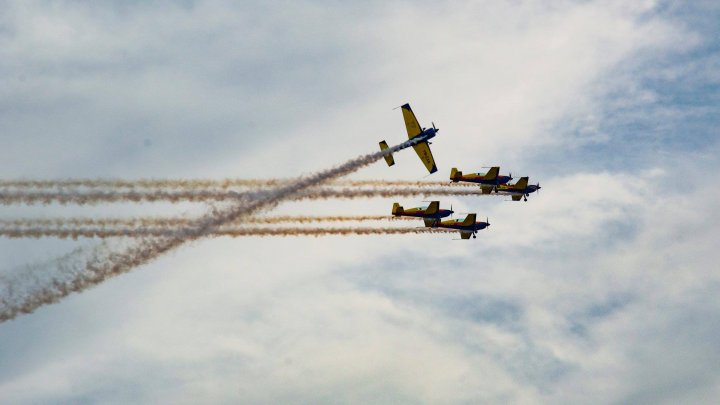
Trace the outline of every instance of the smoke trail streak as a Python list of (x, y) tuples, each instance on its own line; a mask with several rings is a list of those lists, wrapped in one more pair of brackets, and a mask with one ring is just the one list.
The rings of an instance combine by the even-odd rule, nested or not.
[[(112, 188), (129, 189), (147, 188), (152, 189), (227, 189), (233, 187), (274, 187), (285, 185), (295, 180), (291, 179), (242, 179), (234, 178), (221, 180), (203, 179), (148, 179), (128, 180), (96, 179), (70, 179), (48, 180), (0, 180), (0, 189), (67, 189), (71, 188), (104, 189)], [(451, 184), (457, 187), (478, 187), (471, 183), (451, 183), (447, 181), (408, 181), (386, 180), (339, 180), (328, 183), (334, 185), (356, 187), (376, 186), (397, 187), (439, 187)]]
[[(54, 227), (58, 228), (77, 227), (123, 227), (127, 228), (148, 227), (179, 227), (186, 226), (191, 223), (192, 219), (177, 217), (142, 217), (120, 218), (97, 218), (79, 217), (65, 218), (60, 217), (56, 218), (32, 218), (0, 219), (0, 229)], [(354, 216), (288, 216), (254, 217), (245, 218), (234, 223), (251, 224), (309, 223), (324, 222), (350, 222), (408, 220), (418, 220), (418, 218), (375, 215), (356, 215)]]
[[(120, 202), (132, 203), (147, 202), (168, 202), (172, 203), (220, 201), (249, 199), (256, 194), (267, 190), (248, 192), (202, 190), (178, 191), (151, 190), (143, 191), (100, 191), (82, 192), (50, 191), (37, 192), (15, 191), (0, 193), (0, 204), (4, 205), (21, 204), (48, 204), (55, 203), (64, 204), (91, 205), (103, 203)], [(503, 193), (483, 194), (479, 188), (474, 189), (449, 187), (441, 188), (407, 187), (403, 188), (336, 189), (330, 188), (316, 188), (300, 192), (290, 200), (294, 201), (320, 199), (347, 199), (385, 197), (441, 196), (474, 196), (507, 195)]]
[[(72, 278), (57, 278), (58, 274), (54, 274), (49, 281), (35, 283), (29, 286), (22, 286), (23, 281), (33, 283), (33, 280), (19, 278), (12, 280), (4, 280), (3, 290), (5, 294), (0, 309), (0, 322), (10, 320), (22, 313), (30, 313), (42, 306), (54, 303), (74, 292), (79, 292), (94, 286), (109, 278), (125, 273), (136, 267), (147, 263), (187, 242), (193, 241), (217, 231), (221, 225), (253, 215), (262, 210), (273, 208), (283, 201), (295, 197), (306, 189), (342, 177), (374, 162), (383, 157), (414, 145), (417, 142), (408, 141), (382, 151), (360, 156), (334, 168), (328, 169), (307, 177), (302, 177), (291, 183), (272, 190), (255, 193), (251, 199), (236, 202), (229, 207), (224, 209), (212, 208), (206, 217), (193, 221), (178, 236), (142, 238), (138, 244), (129, 247), (120, 253), (112, 253), (106, 257), (92, 256), (74, 273)], [(14, 292), (22, 289), (22, 293)]]
[[(385, 228), (375, 227), (347, 227), (343, 228), (331, 227), (323, 228), (293, 227), (268, 228), (258, 227), (222, 227), (207, 233), (206, 236), (227, 236), (234, 237), (257, 236), (267, 237), (272, 236), (289, 236), (370, 235), (405, 234), (436, 233), (445, 233), (453, 231), (444, 229), (418, 227), (414, 228), (406, 227)], [(64, 239), (93, 238), (115, 238), (122, 237), (139, 238), (151, 236), (159, 237), (182, 237), (185, 233), (185, 229), (159, 228), (121, 228), (115, 229), (86, 227), (65, 229), (59, 228), (26, 228), (0, 229), (0, 236), (11, 238), (35, 238), (52, 237)]]
[(383, 197), (384, 198), (409, 197), (454, 196), (479, 196), (502, 195), (497, 193), (491, 194), (483, 194), (479, 188), (475, 189), (430, 188), (417, 187), (415, 188), (387, 188), (365, 189), (339, 189), (321, 188), (309, 190), (303, 193), (299, 193), (296, 197), (292, 198), (293, 201), (324, 199), (346, 199), (369, 198)]
[[(57, 258), (40, 263), (28, 264), (5, 270), (0, 276), (0, 308), (3, 312), (2, 320), (6, 320), (18, 303), (23, 303), (27, 306), (40, 306), (42, 297), (36, 295), (37, 291), (33, 291), (32, 287), (38, 285), (49, 290), (64, 290), (71, 288), (71, 284), (86, 271), (85, 266), (88, 261), (107, 261), (113, 253), (109, 244), (110, 240), (106, 240), (101, 243), (93, 246), (84, 246), (74, 249), (70, 252)], [(113, 245), (118, 245), (122, 240), (112, 240)], [(52, 273), (47, 272), (52, 267)]]
[(60, 179), (56, 180), (0, 180), (0, 188), (29, 188), (33, 189), (74, 188), (146, 188), (161, 188), (180, 189), (211, 188), (248, 187), (263, 186), (274, 187), (288, 183), (291, 179), (225, 179), (221, 180), (203, 179), (143, 179), (133, 180), (111, 179)]
[(246, 198), (254, 193), (241, 193), (234, 191), (176, 191), (154, 190), (146, 191), (92, 191), (88, 192), (66, 191), (46, 191), (36, 192), (14, 191), (0, 193), (0, 204), (6, 205), (15, 204), (48, 204), (53, 203), (85, 205), (112, 202), (153, 202), (162, 201), (174, 203), (185, 202), (219, 201), (232, 199), (236, 200)]

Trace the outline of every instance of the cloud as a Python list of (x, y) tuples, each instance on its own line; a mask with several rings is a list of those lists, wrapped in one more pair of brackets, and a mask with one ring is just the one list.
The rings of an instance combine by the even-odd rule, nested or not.
[[(661, 2), (535, 2), (510, 3), (323, 5), (288, 3), (280, 8), (223, 2), (79, 5), (65, 2), (9, 3), (0, 23), (0, 66), (5, 78), (0, 87), (1, 167), (5, 177), (207, 176), (280, 177), (304, 174), (374, 147), (379, 139), (402, 140), (404, 128), (393, 106), (410, 101), (424, 126), (433, 121), (442, 129), (432, 148), (441, 167), (473, 171), (491, 162), (541, 181), (543, 189), (526, 203), (455, 199), (456, 210), (476, 211), (494, 224), (473, 243), (452, 242), (437, 235), (359, 238), (209, 240), (200, 242), (98, 287), (0, 327), (0, 396), (15, 402), (198, 402), (481, 402), (500, 403), (629, 402), (700, 402), (717, 396), (716, 248), (719, 194), (712, 189), (706, 174), (717, 172), (713, 87), (717, 52), (708, 42), (713, 11), (686, 12)], [(93, 208), (13, 208), (9, 216), (176, 212), (198, 207), (114, 206)], [(284, 205), (277, 213), (385, 213), (390, 200)], [(69, 248), (70, 244), (2, 242), (1, 255), (17, 264)], [(374, 178), (418, 178), (419, 162), (409, 154), (398, 154), (396, 167), (375, 166), (360, 175)]]

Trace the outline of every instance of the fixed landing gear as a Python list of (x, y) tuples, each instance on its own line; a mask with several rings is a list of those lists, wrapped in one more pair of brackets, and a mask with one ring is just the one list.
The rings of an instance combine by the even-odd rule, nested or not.
[(473, 238), (475, 239), (476, 238), (476, 234), (473, 234)]
[(527, 202), (527, 196), (524, 196), (524, 201)]

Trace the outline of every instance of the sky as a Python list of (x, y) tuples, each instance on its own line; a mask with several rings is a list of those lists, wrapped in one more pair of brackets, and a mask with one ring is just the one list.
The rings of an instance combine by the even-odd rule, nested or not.
[[(409, 101), (423, 126), (433, 122), (441, 130), (431, 145), (440, 171), (429, 178), (413, 152), (399, 152), (391, 169), (381, 161), (351, 175), (351, 179), (446, 180), (452, 166), (469, 173), (494, 164), (542, 184), (542, 190), (519, 204), (492, 198), (445, 198), (441, 204), (489, 218), (492, 226), (470, 241), (455, 241), (442, 234), (301, 238), (210, 238), (186, 245), (116, 278), (0, 325), (0, 398), (9, 403), (609, 403), (712, 403), (720, 394), (720, 316), (717, 242), (720, 238), (720, 193), (712, 181), (719, 168), (720, 8), (716, 2), (618, 1), (287, 2), (175, 1), (0, 1), (0, 179), (115, 178), (272, 178), (308, 175), (374, 150), (382, 138), (395, 145), (406, 138), (398, 106)], [(100, 243), (92, 240), (0, 240), (0, 277), (31, 270), (52, 275), (51, 259)], [(111, 204), (104, 206), (2, 206), (2, 218), (34, 217), (182, 214), (204, 210), (196, 204)], [(389, 214), (393, 201), (382, 199), (285, 203), (271, 213)], [(421, 200), (399, 200), (406, 208), (423, 204)]]

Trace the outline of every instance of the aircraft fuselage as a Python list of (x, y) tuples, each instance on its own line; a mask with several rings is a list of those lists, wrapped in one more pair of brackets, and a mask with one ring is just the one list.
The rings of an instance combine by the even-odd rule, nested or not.
[(402, 212), (402, 214), (398, 214), (395, 216), (406, 216), (422, 218), (433, 218), (438, 219), (447, 217), (453, 214), (454, 211), (445, 209), (439, 209), (436, 213), (432, 214), (427, 214), (424, 210), (418, 209), (414, 210), (410, 209)]
[(467, 174), (469, 175), (464, 175), (460, 181), (476, 183), (486, 185), (493, 185), (505, 184), (512, 180), (512, 177), (505, 175), (499, 175), (494, 179), (487, 179), (483, 176), (478, 174)]
[(438, 129), (434, 128), (424, 128), (421, 133), (410, 139), (410, 141), (414, 144), (427, 141), (431, 139), (437, 135)]
[(508, 194), (513, 195), (517, 195), (526, 196), (540, 189), (540, 186), (536, 185), (529, 185), (524, 189), (519, 190), (517, 189), (507, 188), (503, 188), (499, 189), (499, 192)]
[(476, 222), (471, 225), (463, 225), (459, 219), (454, 221), (443, 221), (436, 226), (442, 228), (455, 229), (465, 231), (475, 232), (486, 228), (490, 225), (486, 222)]

